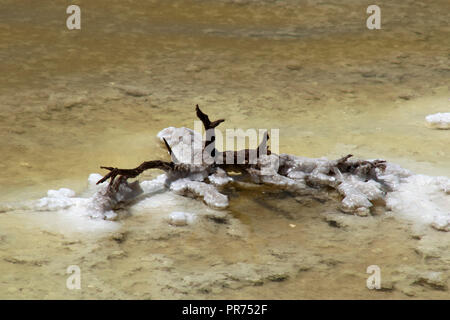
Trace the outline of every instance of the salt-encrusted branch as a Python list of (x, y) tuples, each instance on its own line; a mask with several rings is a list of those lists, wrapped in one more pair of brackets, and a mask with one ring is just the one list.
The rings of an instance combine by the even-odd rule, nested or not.
[(203, 151), (206, 150), (211, 150), (210, 156), (214, 158), (216, 154), (217, 151), (215, 147), (215, 132), (214, 128), (218, 126), (218, 125), (226, 120), (222, 119), (221, 119), (211, 122), (208, 116), (200, 110), (198, 103), (196, 106), (196, 114), (197, 116), (202, 122), (205, 130), (206, 138), (203, 145)]
[[(214, 128), (226, 120), (223, 119), (214, 121), (210, 121), (209, 116), (202, 111), (198, 105), (196, 105), (196, 116), (202, 121), (206, 134), (206, 139), (203, 146), (203, 152), (208, 148), (212, 150), (211, 155), (215, 161), (211, 164), (205, 166), (205, 170), (209, 166), (217, 166), (227, 170), (238, 170), (242, 171), (246, 169), (251, 165), (256, 163), (256, 159), (250, 159), (253, 154), (258, 158), (261, 154), (270, 154), (267, 144), (269, 137), (266, 131), (263, 140), (256, 150), (247, 149), (236, 151), (232, 151), (218, 152), (215, 148), (215, 133)], [(178, 161), (166, 139), (162, 139), (172, 159), (171, 163), (159, 160), (148, 161), (143, 163), (134, 169), (121, 169), (114, 167), (100, 167), (111, 171), (96, 183), (99, 184), (104, 182), (110, 178), (110, 187), (115, 186), (115, 190), (117, 190), (118, 183), (126, 180), (130, 178), (135, 178), (143, 172), (150, 169), (159, 169), (168, 172), (179, 171), (185, 173), (190, 169), (188, 165), (181, 166), (177, 166)], [(115, 180), (119, 175), (120, 181), (114, 185)], [(237, 162), (242, 159), (242, 163)]]
[[(255, 149), (248, 149), (220, 152), (215, 149), (215, 128), (225, 120), (210, 121), (209, 116), (202, 111), (197, 104), (196, 109), (196, 116), (202, 121), (206, 134), (206, 140), (203, 141), (201, 163), (192, 163), (183, 159), (179, 162), (172, 148), (175, 143), (192, 145), (195, 135), (192, 130), (184, 128), (180, 134), (192, 137), (190, 141), (183, 139), (172, 139), (172, 147), (163, 136), (162, 139), (171, 157), (171, 162), (159, 160), (147, 161), (133, 169), (121, 169), (113, 167), (100, 167), (111, 171), (96, 183), (98, 184), (110, 179), (107, 196), (112, 197), (117, 193), (121, 185), (127, 186), (127, 179), (136, 177), (146, 170), (153, 169), (159, 169), (165, 171), (167, 175), (166, 185), (173, 191), (185, 195), (200, 197), (210, 206), (217, 208), (222, 208), (228, 206), (228, 198), (216, 188), (236, 180), (226, 174), (231, 171), (244, 173), (241, 178), (248, 179), (254, 183), (261, 183), (279, 187), (304, 195), (306, 189), (328, 187), (333, 188), (343, 196), (342, 207), (343, 211), (366, 215), (372, 205), (372, 201), (380, 200), (389, 189), (389, 182), (383, 181), (383, 171), (387, 168), (384, 160), (367, 161), (363, 160), (349, 160), (353, 155), (348, 155), (336, 160), (316, 159), (303, 158), (285, 154), (278, 155), (272, 154), (267, 144), (269, 136), (266, 132), (259, 146)], [(204, 156), (210, 158), (206, 162)], [(272, 165), (277, 162), (277, 166)]]
[(143, 163), (137, 167), (133, 169), (122, 169), (111, 167), (106, 167), (102, 166), (101, 168), (111, 171), (96, 183), (99, 184), (104, 182), (110, 178), (110, 186), (113, 186), (115, 179), (118, 175), (121, 180), (119, 181), (123, 181), (123, 179), (135, 178), (136, 177), (146, 170), (153, 169), (160, 169), (167, 172), (174, 170), (175, 166), (174, 162), (167, 162), (159, 160), (152, 161), (147, 161)]
[[(109, 179), (110, 179), (108, 190), (112, 190), (117, 191), (120, 184), (126, 182), (127, 179), (131, 178), (135, 178), (143, 172), (150, 169), (158, 169), (162, 170), (166, 172), (179, 171), (186, 171), (186, 168), (183, 166), (177, 165), (177, 160), (170, 146), (165, 139), (163, 139), (166, 147), (173, 161), (169, 162), (158, 160), (148, 161), (144, 162), (136, 168), (132, 169), (121, 169), (114, 167), (109, 167), (101, 166), (102, 169), (104, 169), (111, 171), (96, 183), (97, 184), (102, 183)], [(119, 178), (115, 180), (117, 176)]]

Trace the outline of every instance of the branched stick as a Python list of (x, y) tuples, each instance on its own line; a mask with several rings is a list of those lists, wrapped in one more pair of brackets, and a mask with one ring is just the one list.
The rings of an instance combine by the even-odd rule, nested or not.
[[(215, 148), (215, 127), (226, 120), (220, 119), (215, 121), (211, 121), (208, 115), (203, 112), (197, 103), (196, 108), (196, 116), (202, 121), (206, 134), (206, 139), (203, 146), (203, 151), (213, 143), (211, 155), (215, 160), (212, 166), (218, 166), (226, 170), (232, 170), (238, 168), (244, 170), (255, 163), (257, 159), (262, 155), (271, 153), (267, 144), (269, 137), (268, 133), (266, 132), (262, 141), (256, 149), (247, 149), (236, 151), (217, 152)], [(96, 183), (100, 184), (110, 179), (109, 188), (117, 189), (119, 184), (127, 179), (136, 177), (146, 170), (153, 169), (159, 169), (167, 172), (174, 171), (186, 171), (186, 166), (177, 165), (178, 161), (170, 146), (167, 141), (163, 138), (166, 147), (172, 159), (171, 163), (158, 160), (148, 161), (133, 169), (121, 169), (114, 167), (100, 167), (104, 169), (111, 171)], [(232, 164), (227, 164), (227, 159), (232, 160)], [(243, 163), (238, 163), (238, 160), (243, 160)], [(115, 182), (116, 177), (120, 178)]]
[[(215, 147), (215, 127), (216, 127), (221, 123), (225, 121), (224, 119), (221, 119), (211, 122), (208, 116), (200, 110), (198, 103), (196, 106), (196, 114), (198, 118), (202, 121), (205, 131), (206, 137), (206, 139), (203, 146), (203, 151), (208, 148), (208, 150), (211, 150), (211, 155), (214, 159), (215, 155), (216, 157), (217, 151)], [(213, 145), (210, 147), (208, 146)]]
[(174, 170), (175, 166), (174, 162), (167, 162), (159, 160), (155, 160), (149, 161), (144, 162), (136, 168), (132, 169), (122, 169), (111, 167), (106, 167), (102, 166), (101, 168), (111, 171), (96, 183), (97, 184), (103, 183), (110, 178), (109, 188), (113, 186), (115, 178), (118, 176), (123, 180), (123, 178), (127, 179), (136, 177), (146, 170), (153, 169), (159, 169), (168, 172)]
[[(226, 151), (219, 154), (216, 158), (216, 164), (219, 163), (218, 166), (225, 170), (230, 169), (235, 169), (239, 166), (241, 166), (241, 169), (245, 169), (257, 163), (258, 158), (263, 155), (270, 155), (271, 153), (269, 146), (267, 145), (267, 141), (270, 139), (268, 134), (269, 133), (265, 132), (263, 139), (258, 147), (254, 149), (246, 149), (235, 151)], [(219, 158), (222, 162), (217, 162)]]
[[(167, 141), (163, 138), (166, 147), (173, 161), (167, 162), (159, 160), (147, 161), (133, 169), (121, 169), (114, 167), (108, 167), (102, 166), (101, 168), (111, 171), (96, 183), (99, 184), (104, 182), (110, 179), (108, 190), (112, 189), (117, 190), (120, 184), (130, 178), (135, 178), (143, 172), (150, 169), (159, 169), (166, 172), (177, 171), (183, 172), (186, 171), (186, 167), (181, 165), (177, 165), (178, 161), (170, 146)], [(210, 137), (209, 142), (207, 138), (207, 144), (203, 147), (206, 148), (210, 143), (214, 143), (215, 137), (214, 128), (225, 120), (222, 119), (211, 122), (206, 114), (201, 111), (198, 105), (196, 105), (196, 112), (198, 117), (202, 122)], [(119, 177), (116, 182), (116, 177)]]
[[(215, 127), (226, 120), (222, 119), (211, 121), (208, 115), (203, 112), (197, 104), (196, 106), (196, 115), (202, 121), (206, 134), (206, 139), (203, 146), (203, 153), (209, 145), (214, 144), (207, 150), (212, 150), (211, 155), (215, 161), (210, 165), (213, 167), (219, 167), (227, 171), (240, 171), (244, 172), (256, 164), (259, 157), (263, 155), (270, 155), (271, 152), (267, 144), (269, 137), (268, 133), (266, 132), (259, 146), (255, 149), (245, 149), (237, 151), (232, 151), (218, 152), (215, 148)], [(135, 178), (143, 172), (150, 169), (158, 169), (169, 172), (189, 173), (190, 169), (189, 164), (180, 164), (167, 141), (163, 138), (166, 147), (173, 161), (169, 162), (159, 160), (147, 161), (133, 169), (121, 169), (114, 167), (100, 167), (110, 172), (97, 182), (98, 185), (110, 179), (109, 189), (117, 190), (120, 184), (131, 178)], [(384, 169), (386, 165), (384, 160), (366, 161), (347, 161), (352, 155), (350, 154), (337, 160), (335, 166), (340, 172), (363, 173), (369, 176), (375, 176), (374, 171), (375, 168)], [(278, 171), (281, 174), (282, 169)]]
[(219, 125), (221, 123), (225, 121), (224, 119), (217, 120), (212, 122), (210, 121), (208, 115), (207, 115), (200, 110), (198, 103), (196, 106), (196, 112), (197, 116), (202, 122), (204, 126), (205, 130), (213, 129)]
[[(219, 153), (215, 148), (215, 132), (214, 128), (218, 126), (218, 125), (226, 120), (222, 119), (211, 122), (207, 114), (202, 111), (197, 103), (196, 108), (196, 113), (198, 118), (202, 121), (206, 134), (206, 140), (204, 144), (203, 151), (212, 144), (214, 144), (212, 148), (211, 156), (215, 158), (215, 164), (224, 169), (233, 167), (234, 169), (238, 164), (244, 167), (252, 164), (262, 155), (269, 155), (272, 153), (267, 145), (269, 138), (268, 132), (266, 132), (260, 145), (255, 149), (247, 149), (236, 151), (227, 151)], [(227, 165), (227, 159), (231, 159), (232, 163)], [(254, 159), (251, 159), (251, 155), (256, 156)], [(242, 163), (238, 163), (238, 160), (243, 160)]]

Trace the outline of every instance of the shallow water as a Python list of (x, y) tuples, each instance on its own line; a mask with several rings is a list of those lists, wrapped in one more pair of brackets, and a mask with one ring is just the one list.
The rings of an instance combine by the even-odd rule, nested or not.
[[(431, 130), (425, 126), (425, 115), (449, 110), (449, 53), (448, 1), (393, 1), (382, 3), (382, 30), (370, 31), (365, 28), (365, 4), (358, 1), (301, 1), (258, 2), (208, 1), (78, 1), (82, 11), (82, 31), (68, 31), (65, 27), (65, 5), (47, 1), (19, 3), (1, 0), (0, 21), (0, 94), (1, 155), (0, 200), (12, 202), (43, 197), (48, 189), (66, 187), (82, 192), (86, 186), (86, 177), (101, 165), (133, 167), (145, 160), (167, 158), (154, 135), (167, 126), (193, 127), (195, 103), (213, 117), (227, 119), (219, 128), (280, 128), (280, 152), (312, 157), (339, 157), (350, 152), (359, 158), (383, 158), (420, 174), (450, 176), (450, 130)], [(401, 298), (405, 297), (446, 298), (449, 292), (415, 284), (418, 274), (430, 271), (442, 272), (448, 280), (448, 234), (427, 228), (417, 236), (415, 227), (385, 215), (365, 218), (346, 216), (348, 227), (334, 228), (324, 217), (325, 212), (341, 215), (331, 202), (306, 202), (288, 195), (241, 190), (233, 195), (228, 212), (242, 232), (237, 236), (229, 233), (230, 225), (207, 219), (194, 227), (172, 228), (161, 220), (168, 209), (155, 209), (150, 217), (139, 211), (118, 222), (107, 222), (96, 230), (73, 234), (70, 221), (53, 213), (4, 212), (0, 214), (1, 275), (0, 298), (206, 298)], [(378, 263), (398, 288), (374, 292), (365, 287), (366, 267)], [(79, 265), (86, 280), (81, 291), (69, 291), (65, 286), (67, 265)], [(182, 198), (169, 208), (207, 210), (201, 203)], [(128, 235), (124, 241), (111, 240), (110, 232)], [(228, 271), (238, 281), (221, 278)], [(147, 173), (141, 179), (152, 177), (156, 173)]]

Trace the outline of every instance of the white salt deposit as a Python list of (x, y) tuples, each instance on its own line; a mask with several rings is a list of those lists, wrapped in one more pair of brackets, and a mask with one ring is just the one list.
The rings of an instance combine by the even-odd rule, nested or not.
[(450, 129), (450, 113), (438, 113), (426, 116), (426, 121), (428, 126), (432, 128), (443, 129)]
[(202, 164), (202, 149), (203, 143), (201, 134), (195, 131), (188, 128), (183, 127), (179, 128), (172, 127), (168, 127), (160, 131), (156, 136), (162, 141), (165, 139), (171, 147), (172, 151), (175, 156), (174, 162), (193, 164)]
[(209, 176), (208, 178), (211, 183), (217, 186), (222, 186), (227, 184), (233, 181), (233, 178), (229, 177), (223, 169), (218, 168), (216, 172), (210, 175)]
[(29, 203), (23, 208), (17, 207), (13, 209), (28, 210), (34, 212), (38, 211), (41, 217), (47, 215), (46, 222), (46, 227), (57, 229), (63, 233), (78, 232), (96, 232), (101, 230), (108, 231), (116, 230), (119, 226), (107, 220), (113, 220), (118, 216), (113, 210), (100, 210), (95, 204), (96, 199), (92, 194), (87, 197), (76, 197), (76, 193), (72, 190), (66, 188), (62, 188), (58, 190), (49, 190), (46, 197), (40, 199), (34, 202)]
[[(249, 170), (250, 178), (257, 183), (261, 182), (301, 193), (312, 186), (333, 188), (343, 196), (340, 210), (360, 215), (368, 215), (375, 200), (381, 203), (386, 202), (386, 207), (395, 216), (413, 221), (419, 225), (427, 225), (442, 231), (450, 231), (450, 179), (446, 177), (433, 177), (415, 174), (393, 163), (386, 163), (386, 169), (369, 168), (377, 180), (366, 179), (364, 174), (344, 172), (340, 172), (336, 165), (336, 160), (303, 158), (286, 154), (261, 156), (257, 166)], [(46, 197), (35, 201), (24, 202), (19, 210), (28, 210), (42, 214), (57, 212), (73, 230), (82, 231), (112, 228), (113, 223), (103, 220), (115, 220), (119, 218), (115, 209), (119, 203), (128, 203), (128, 209), (135, 214), (146, 214), (160, 212), (161, 221), (167, 219), (172, 225), (183, 225), (193, 223), (202, 203), (182, 198), (175, 194), (202, 199), (210, 208), (223, 209), (229, 206), (228, 197), (220, 192), (217, 188), (235, 180), (220, 169), (215, 172), (207, 172), (204, 165), (190, 167), (190, 174), (179, 177), (171, 174), (162, 174), (150, 181), (136, 182), (120, 185), (116, 193), (107, 193), (107, 183), (95, 185), (102, 176), (96, 173), (89, 176), (87, 189), (82, 195), (78, 195), (72, 190), (65, 188), (57, 190), (49, 190)], [(186, 145), (192, 144), (194, 140), (201, 143), (201, 135), (189, 129), (172, 127), (165, 129), (158, 134), (160, 138), (164, 137), (171, 146), (175, 157), (182, 162), (189, 163), (189, 159), (183, 151)], [(193, 210), (196, 214), (186, 213), (185, 210)], [(185, 134), (189, 139), (179, 137)]]
[(194, 223), (196, 217), (194, 214), (183, 212), (172, 212), (169, 216), (168, 220), (170, 224), (174, 225), (175, 226), (183, 226)]
[(74, 191), (66, 188), (62, 188), (58, 190), (49, 190), (47, 193), (47, 197), (41, 198), (36, 205), (36, 209), (40, 211), (53, 211), (68, 208), (74, 205), (77, 201)]
[(165, 174), (161, 174), (154, 179), (141, 182), (140, 185), (145, 194), (150, 194), (160, 192), (164, 190), (166, 185), (167, 179), (167, 175)]
[(54, 198), (63, 197), (74, 197), (76, 193), (72, 190), (67, 188), (61, 188), (58, 190), (48, 190), (47, 194), (49, 198), (50, 197)]
[(183, 195), (191, 195), (202, 198), (205, 203), (214, 208), (220, 209), (228, 207), (229, 202), (227, 196), (222, 194), (212, 185), (197, 181), (193, 181), (186, 178), (177, 180), (171, 183), (170, 190), (178, 194)]
[(450, 195), (447, 191), (450, 183), (450, 179), (445, 177), (432, 177), (424, 175), (412, 175), (399, 184), (396, 190), (387, 194), (386, 199), (387, 208), (391, 209), (395, 215), (414, 221), (417, 225), (430, 225), (436, 229), (444, 231), (450, 231)]
[[(385, 195), (380, 190), (378, 183), (372, 180), (368, 182), (363, 182), (353, 177), (348, 178), (339, 185), (337, 191), (345, 195), (341, 207), (350, 211), (356, 209), (355, 213), (363, 215), (368, 214), (363, 208), (371, 208), (370, 200), (384, 198), (386, 202), (386, 207), (391, 210), (393, 215), (413, 221), (418, 225), (429, 225), (439, 230), (450, 231), (450, 179), (446, 177), (433, 177), (422, 175), (415, 175), (396, 165), (388, 164), (383, 177), (384, 181), (393, 189)], [(93, 182), (98, 181), (101, 176), (93, 173), (89, 178), (91, 192), (83, 197), (76, 197), (73, 190), (62, 188), (58, 190), (49, 190), (47, 197), (41, 198), (32, 205), (27, 205), (28, 210), (46, 212), (55, 211), (67, 217), (72, 228), (81, 231), (96, 230), (100, 227), (107, 229), (112, 225), (95, 225), (94, 221), (103, 220), (113, 220), (117, 218), (117, 214), (112, 210), (112, 206), (118, 201), (103, 197), (106, 185), (94, 186)], [(143, 199), (132, 206), (135, 210), (144, 212), (149, 208), (162, 208), (172, 205), (183, 206), (183, 202), (167, 193), (167, 176), (163, 174), (152, 180), (142, 182), (139, 186), (136, 182), (129, 190), (120, 190), (118, 199), (130, 200), (140, 194), (139, 189), (143, 191)], [(228, 206), (228, 198), (217, 191), (213, 185), (187, 179), (180, 179), (173, 182), (170, 186), (170, 190), (178, 194), (186, 195), (190, 193), (195, 196), (201, 197), (209, 206), (217, 208), (224, 208)], [(176, 211), (169, 214), (169, 223), (176, 225), (183, 225), (192, 223), (195, 219), (195, 215)], [(263, 176), (269, 182), (288, 185), (296, 180), (285, 177), (279, 181), (275, 178)]]

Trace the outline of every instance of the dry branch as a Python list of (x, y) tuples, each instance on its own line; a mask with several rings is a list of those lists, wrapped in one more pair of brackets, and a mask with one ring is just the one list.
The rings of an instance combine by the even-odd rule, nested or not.
[[(214, 121), (210, 121), (209, 116), (206, 114), (196, 104), (196, 116), (202, 121), (206, 134), (206, 140), (204, 141), (202, 155), (208, 147), (212, 150), (211, 155), (215, 161), (209, 167), (219, 167), (225, 170), (236, 170), (243, 171), (256, 161), (250, 161), (250, 155), (255, 153), (257, 158), (263, 154), (271, 154), (267, 144), (269, 138), (267, 131), (263, 140), (256, 150), (247, 149), (236, 151), (232, 151), (218, 152), (215, 148), (215, 127), (226, 120), (222, 119)], [(96, 183), (99, 184), (104, 182), (110, 178), (109, 188), (117, 189), (119, 183), (125, 181), (130, 178), (135, 178), (143, 172), (150, 169), (159, 169), (170, 173), (177, 172), (185, 174), (189, 172), (189, 167), (185, 166), (177, 165), (177, 160), (170, 146), (164, 138), (163, 140), (167, 149), (172, 158), (172, 162), (157, 160), (147, 161), (133, 169), (121, 169), (114, 167), (101, 166), (100, 168), (111, 171)], [(244, 162), (240, 164), (237, 161), (242, 153)], [(118, 183), (114, 183), (117, 176), (120, 178)], [(229, 163), (232, 158), (232, 164)]]
[[(215, 129), (224, 119), (213, 121), (196, 104), (196, 115), (202, 121), (206, 134), (206, 138), (202, 144), (202, 164), (181, 163), (177, 158), (168, 142), (163, 138), (164, 142), (172, 161), (153, 160), (144, 162), (134, 169), (121, 169), (114, 167), (100, 167), (110, 171), (97, 184), (110, 180), (107, 191), (112, 195), (119, 190), (120, 184), (127, 184), (127, 179), (136, 177), (146, 170), (157, 169), (165, 171), (167, 175), (171, 190), (183, 194), (194, 194), (201, 197), (210, 205), (222, 208), (228, 204), (227, 196), (221, 194), (213, 185), (208, 185), (203, 179), (215, 185), (221, 185), (234, 180), (226, 174), (231, 171), (244, 173), (251, 178), (252, 182), (274, 185), (288, 189), (292, 188), (298, 191), (302, 188), (326, 186), (332, 187), (344, 196), (343, 205), (345, 211), (353, 211), (366, 214), (368, 209), (372, 205), (370, 201), (379, 199), (389, 187), (382, 179), (382, 172), (387, 168), (384, 160), (367, 161), (363, 160), (350, 160), (352, 154), (333, 161), (308, 159), (285, 154), (279, 155), (272, 154), (267, 144), (270, 136), (266, 132), (259, 146), (255, 149), (248, 149), (220, 152), (215, 147)], [(280, 165), (268, 176), (262, 172), (275, 157)], [(206, 163), (205, 157), (214, 160)]]

